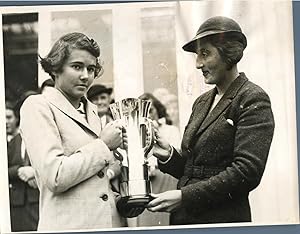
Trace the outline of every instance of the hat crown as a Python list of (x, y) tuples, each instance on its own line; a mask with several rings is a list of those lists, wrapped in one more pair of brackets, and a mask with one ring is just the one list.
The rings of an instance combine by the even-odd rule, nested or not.
[(218, 16), (207, 19), (201, 26), (200, 26), (197, 32), (197, 35), (201, 33), (203, 33), (207, 31), (213, 31), (232, 32), (241, 32), (242, 34), (242, 30), (238, 23), (233, 20), (233, 19), (222, 16)]
[(110, 95), (112, 92), (112, 88), (108, 88), (105, 86), (100, 84), (96, 84), (92, 86), (91, 86), (87, 93), (87, 95), (88, 99), (89, 99), (97, 95), (104, 93), (106, 93)]

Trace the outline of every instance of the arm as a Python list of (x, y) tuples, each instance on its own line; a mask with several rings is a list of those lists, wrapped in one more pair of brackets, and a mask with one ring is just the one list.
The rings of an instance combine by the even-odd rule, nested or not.
[(274, 128), (274, 121), (269, 98), (263, 91), (257, 92), (250, 90), (241, 100), (238, 106), (239, 117), (236, 123), (236, 130), (234, 142), (233, 161), (225, 170), (216, 175), (211, 177), (207, 180), (198, 182), (181, 188), (182, 194), (182, 205), (188, 208), (193, 208), (197, 203), (198, 211), (203, 210), (213, 204), (216, 205), (221, 202), (231, 199), (242, 194), (247, 194), (252, 190), (257, 187), (263, 174), (272, 139)]
[(162, 172), (167, 173), (171, 175), (177, 179), (179, 179), (183, 176), (184, 172), (184, 167), (186, 162), (186, 158), (182, 157), (177, 151), (174, 147), (173, 150), (173, 151), (167, 163), (163, 163), (163, 162), (158, 160), (158, 164), (159, 168)]
[(12, 141), (7, 144), (7, 148), (8, 166), (8, 171), (9, 179), (12, 180), (18, 180), (20, 179), (18, 175), (18, 170), (22, 165), (20, 160), (18, 160), (14, 157), (15, 155), (14, 151), (16, 150), (16, 147), (14, 143), (14, 138)]
[(63, 192), (94, 175), (106, 166), (112, 155), (109, 149), (103, 141), (99, 138), (91, 141), (90, 143), (78, 148), (75, 152), (70, 155), (65, 155), (61, 139), (60, 133), (53, 114), (47, 102), (39, 96), (32, 96), (25, 101), (21, 109), (21, 117), (20, 130), (33, 166), (36, 170), (41, 180), (52, 192), (57, 193)]

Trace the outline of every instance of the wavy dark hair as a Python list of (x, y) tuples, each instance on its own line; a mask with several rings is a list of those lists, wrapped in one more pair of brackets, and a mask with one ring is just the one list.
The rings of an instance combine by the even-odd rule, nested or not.
[(214, 47), (216, 47), (220, 55), (223, 60), (227, 65), (227, 69), (229, 70), (236, 64), (240, 61), (243, 56), (243, 52), (246, 47), (246, 45), (242, 38), (242, 35), (239, 33), (230, 32), (232, 33), (224, 33), (216, 34), (204, 37), (200, 39), (200, 43), (207, 42), (211, 43)]
[(73, 49), (78, 49), (85, 50), (92, 54), (92, 55), (96, 57), (96, 64), (95, 77), (100, 76), (103, 72), (103, 67), (101, 66), (99, 57), (100, 55), (100, 48), (97, 42), (91, 39), (84, 34), (77, 32), (72, 32), (74, 33), (69, 33), (63, 36), (57, 40), (46, 57), (44, 58), (39, 56), (41, 67), (42, 65), (43, 70), (51, 76), (54, 81), (55, 77), (53, 72), (61, 72), (64, 64), (69, 57)]
[(165, 118), (167, 124), (172, 125), (172, 122), (168, 114), (167, 113), (166, 107), (152, 94), (150, 93), (143, 93), (139, 98), (143, 100), (149, 100), (151, 101), (153, 106), (156, 108), (158, 115), (159, 118)]

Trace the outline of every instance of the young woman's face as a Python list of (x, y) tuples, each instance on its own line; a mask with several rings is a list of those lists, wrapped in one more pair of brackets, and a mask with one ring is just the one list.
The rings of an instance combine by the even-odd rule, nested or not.
[(158, 112), (154, 105), (152, 103), (149, 113), (149, 118), (152, 120), (158, 120), (159, 118)]
[(17, 122), (18, 120), (14, 113), (14, 111), (10, 109), (6, 109), (6, 131), (8, 135), (12, 135), (15, 134), (15, 133), (17, 129)]
[(223, 60), (220, 55), (216, 47), (214, 47), (211, 43), (207, 42), (201, 42), (198, 47), (197, 51), (197, 55), (196, 64), (197, 69), (201, 69), (203, 74), (205, 83), (210, 84), (216, 84), (216, 85), (220, 84), (223, 80), (224, 76), (227, 71), (227, 65)]
[(95, 77), (96, 59), (92, 54), (85, 50), (73, 49), (70, 54), (69, 58), (66, 61), (62, 68), (61, 72), (55, 73), (55, 87), (63, 93), (66, 97), (74, 106), (78, 105), (80, 100), (86, 93), (89, 87), (92, 83)]

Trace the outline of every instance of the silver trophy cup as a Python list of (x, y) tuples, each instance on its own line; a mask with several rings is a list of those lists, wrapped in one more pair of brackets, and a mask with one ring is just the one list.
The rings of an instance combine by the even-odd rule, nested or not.
[(154, 139), (153, 134), (153, 129), (151, 121), (148, 117), (151, 105), (150, 101), (133, 98), (127, 98), (110, 105), (110, 107), (114, 120), (119, 120), (122, 124), (127, 134), (127, 146), (125, 150), (118, 148), (115, 152), (115, 156), (121, 160), (120, 191), (121, 197), (117, 202), (117, 206), (118, 210), (123, 217), (134, 217), (142, 213), (149, 202), (152, 199), (151, 194), (151, 187), (148, 172), (148, 164), (147, 157), (153, 146)]

